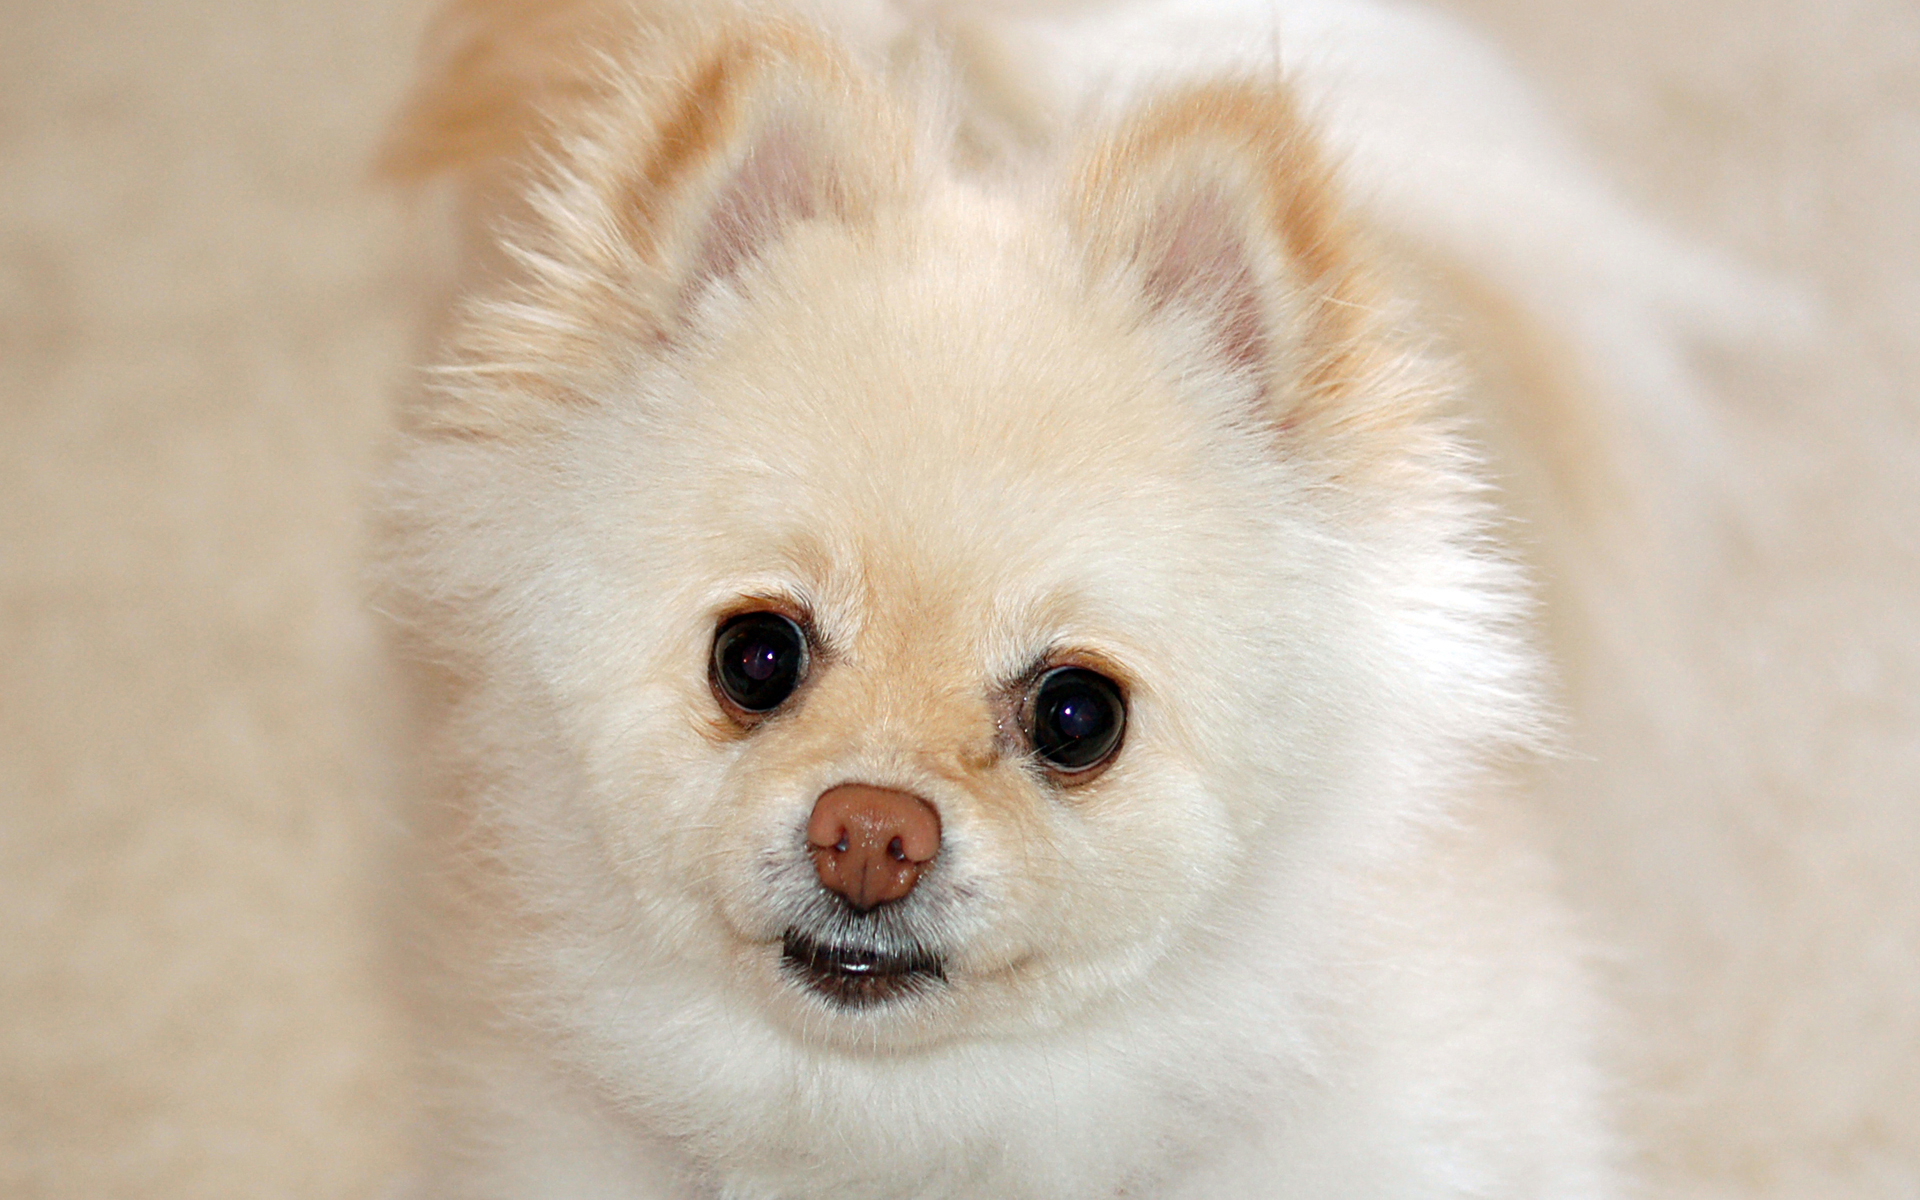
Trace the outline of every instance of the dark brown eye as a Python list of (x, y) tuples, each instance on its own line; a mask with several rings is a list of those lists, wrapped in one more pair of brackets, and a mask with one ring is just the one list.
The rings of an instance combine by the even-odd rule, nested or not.
[(1054, 771), (1071, 774), (1087, 771), (1109, 760), (1118, 750), (1124, 729), (1127, 711), (1119, 687), (1113, 681), (1094, 671), (1079, 667), (1058, 667), (1044, 673), (1034, 686), (1027, 736), (1035, 754)]
[(746, 712), (758, 714), (775, 710), (791, 695), (805, 674), (807, 663), (806, 636), (793, 620), (775, 612), (754, 612), (737, 615), (723, 623), (716, 634), (712, 655), (712, 675), (716, 687), (729, 702)]

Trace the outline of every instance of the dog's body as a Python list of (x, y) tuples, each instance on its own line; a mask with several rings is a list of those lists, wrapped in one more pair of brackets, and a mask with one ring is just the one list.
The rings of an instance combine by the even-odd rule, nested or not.
[[(1508, 773), (1538, 746), (1542, 704), (1516, 573), (1489, 546), (1479, 484), (1450, 418), (1451, 372), (1421, 351), (1372, 249), (1390, 239), (1462, 269), (1601, 355), (1640, 338), (1614, 365), (1657, 362), (1656, 318), (1689, 294), (1686, 259), (1607, 205), (1551, 147), (1474, 44), (1421, 15), (1357, 5), (1156, 3), (1036, 13), (841, 7), (814, 16), (705, 6), (467, 4), (395, 153), (415, 171), (461, 171), (477, 234), (465, 306), (389, 489), (391, 603), (432, 674), (437, 803), (422, 833), (432, 881), (421, 892), (438, 1110), (424, 1193), (500, 1197), (1601, 1197), (1620, 1193), (1579, 961)], [(810, 826), (848, 785), (938, 816), (902, 892), (877, 905), (833, 883)], [(1092, 767), (1048, 758), (1036, 713), (1060, 671), (1103, 678), (1125, 719)], [(792, 692), (762, 711), (729, 692), (726, 637), (745, 618), (803, 636)]]

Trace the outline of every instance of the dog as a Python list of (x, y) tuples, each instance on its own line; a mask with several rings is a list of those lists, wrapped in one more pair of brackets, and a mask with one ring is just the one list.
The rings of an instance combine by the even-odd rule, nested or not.
[[(1616, 1197), (1628, 1187), (1594, 1040), (1603, 1015), (1528, 813), (1523, 764), (1551, 748), (1553, 719), (1527, 578), (1496, 537), (1502, 515), (1471, 433), (1472, 382), (1437, 345), (1403, 263), (1439, 264), (1578, 345), (1603, 384), (1659, 377), (1710, 273), (1691, 252), (1629, 216), (1557, 144), (1493, 56), (1438, 17), (1358, 0), (813, 6), (584, 0), (457, 0), (388, 155), (396, 174), (452, 181), (465, 239), (445, 333), (382, 490), (381, 600), (418, 675), (428, 802), (420, 808), (408, 975), (428, 1046), (419, 1194), (437, 1197), (981, 1198)], [(1640, 414), (1685, 448), (1698, 412), (1679, 402)]]

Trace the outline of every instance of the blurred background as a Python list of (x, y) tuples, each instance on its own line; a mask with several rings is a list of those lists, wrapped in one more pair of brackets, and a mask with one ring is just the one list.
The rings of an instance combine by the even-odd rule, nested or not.
[[(416, 0), (5, 0), (0, 5), (0, 1194), (23, 1197), (382, 1196), (398, 1176), (408, 1101), (399, 1019), (384, 997), (377, 913), (390, 867), (396, 719), (376, 625), (361, 605), (361, 499), (417, 346), (428, 262), (400, 204), (369, 181), (367, 164), (408, 75), (424, 14)], [(1645, 1133), (1652, 1190), (1670, 1195), (1920, 1198), (1920, 486), (1920, 7), (1907, 0), (1449, 0), (1444, 5), (1501, 44), (1637, 207), (1687, 235), (1805, 284), (1827, 312), (1817, 346), (1788, 365), (1719, 364), (1738, 411), (1738, 444), (1764, 471), (1774, 521), (1761, 553), (1702, 604), (1728, 722), (1713, 755), (1723, 785), (1686, 812), (1647, 815), (1651, 863), (1665, 839), (1715, 863), (1681, 858), (1603, 917), (1645, 1019), (1662, 1026), (1634, 1069), (1653, 1085), (1626, 1105)], [(1606, 892), (1608, 864), (1593, 857), (1569, 868), (1576, 897)]]

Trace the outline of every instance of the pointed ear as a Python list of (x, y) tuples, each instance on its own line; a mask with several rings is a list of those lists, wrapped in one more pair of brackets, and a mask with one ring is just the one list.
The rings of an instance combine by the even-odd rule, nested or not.
[[(880, 85), (858, 71), (823, 39), (795, 25), (735, 22), (687, 45), (655, 37), (651, 28), (606, 33), (601, 42), (576, 47), (579, 63), (551, 48), (537, 61), (552, 77), (514, 104), (493, 104), (491, 92), (465, 107), (434, 109), (468, 134), (441, 164), (421, 159), (422, 172), (445, 171), (463, 188), (474, 246), (473, 302), (451, 340), (452, 361), (440, 373), (435, 422), (469, 430), (502, 426), (531, 411), (524, 396), (579, 403), (628, 371), (636, 348), (669, 346), (685, 335), (702, 297), (741, 274), (804, 223), (824, 221), (857, 228), (910, 193), (912, 125)], [(471, 130), (445, 113), (508, 122)], [(523, 16), (540, 6), (517, 0), (492, 7)]]
[(661, 95), (646, 138), (612, 203), (626, 245), (669, 281), (674, 306), (683, 309), (718, 282), (729, 279), (800, 223), (821, 219), (854, 226), (868, 220), (876, 208), (905, 191), (911, 141), (887, 96), (822, 43), (792, 28), (764, 26), (734, 32), (710, 44)]
[(800, 25), (741, 17), (701, 22), (685, 14), (602, 0), (457, 0), (446, 11), (433, 44), (438, 61), (409, 101), (386, 146), (381, 169), (411, 183), (451, 176), (465, 196), (467, 221), (484, 246), (503, 227), (514, 229), (516, 258), (555, 264), (649, 294), (658, 319), (752, 260), (795, 224), (812, 219), (862, 220), (887, 196), (902, 191), (912, 146), (907, 123), (883, 88), (856, 69), (830, 41)]
[(1254, 384), (1265, 420), (1285, 431), (1333, 421), (1348, 424), (1381, 404), (1390, 390), (1375, 386), (1395, 355), (1380, 325), (1381, 303), (1353, 232), (1340, 210), (1335, 182), (1285, 94), (1274, 89), (1226, 84), (1164, 97), (1121, 124), (1084, 155), (1070, 215), (1100, 280), (1136, 291), (1152, 319), (1183, 329), (1215, 365)]

